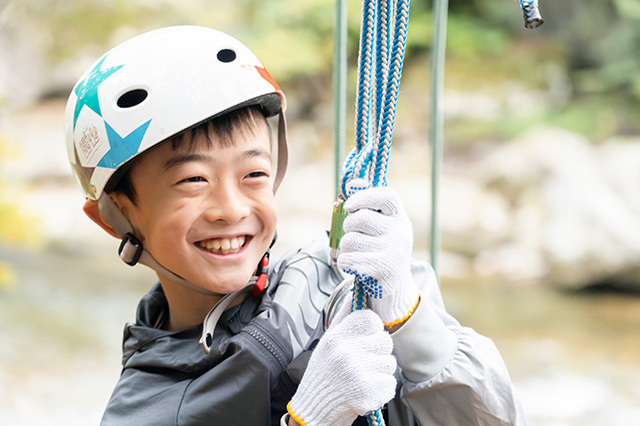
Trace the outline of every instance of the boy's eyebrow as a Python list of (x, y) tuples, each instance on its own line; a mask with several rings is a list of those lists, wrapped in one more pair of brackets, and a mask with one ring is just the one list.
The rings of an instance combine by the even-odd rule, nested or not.
[(201, 154), (191, 153), (182, 154), (172, 157), (165, 162), (164, 167), (165, 170), (169, 170), (173, 168), (188, 162), (205, 162), (210, 159), (206, 156)]
[[(206, 162), (211, 161), (211, 157), (206, 155), (195, 153), (187, 153), (183, 154), (179, 154), (170, 158), (165, 162), (164, 167), (165, 170), (169, 170), (173, 168), (189, 162)], [(269, 151), (259, 148), (253, 148), (255, 149), (250, 149), (243, 152), (240, 157), (242, 159), (256, 157), (262, 157), (270, 159), (271, 155)]]
[(259, 148), (253, 148), (255, 149), (250, 149), (242, 153), (242, 158), (260, 157), (264, 157), (270, 160), (271, 156), (271, 155), (269, 151)]

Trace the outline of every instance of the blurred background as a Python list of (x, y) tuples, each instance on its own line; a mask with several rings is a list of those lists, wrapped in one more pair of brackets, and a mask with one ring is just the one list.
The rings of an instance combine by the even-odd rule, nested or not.
[[(539, 0), (545, 24), (536, 30), (525, 30), (517, 0), (450, 1), (444, 95), (444, 149), (439, 206), (442, 244), (438, 270), (447, 307), (461, 322), (492, 338), (501, 350), (526, 411), (530, 425), (640, 425), (640, 0)], [(121, 334), (125, 321), (133, 320), (137, 302), (156, 280), (144, 267), (129, 268), (116, 257), (117, 242), (92, 224), (81, 212), (83, 198), (70, 172), (63, 135), (63, 108), (71, 88), (86, 68), (109, 48), (141, 32), (168, 25), (193, 24), (215, 27), (240, 38), (257, 53), (288, 96), (291, 150), (290, 172), (278, 194), (281, 217), (276, 255), (312, 239), (328, 228), (334, 194), (332, 77), (334, 0), (195, 0), (179, 2), (154, 0), (0, 0), (0, 361), (0, 425), (96, 425), (120, 371)], [(390, 185), (399, 191), (415, 227), (415, 257), (429, 260), (430, 181), (429, 114), (429, 58), (432, 35), (432, 1), (414, 0), (389, 173)], [(361, 2), (349, 1), (349, 106), (353, 104)], [(348, 141), (352, 140), (353, 108), (349, 108)]]

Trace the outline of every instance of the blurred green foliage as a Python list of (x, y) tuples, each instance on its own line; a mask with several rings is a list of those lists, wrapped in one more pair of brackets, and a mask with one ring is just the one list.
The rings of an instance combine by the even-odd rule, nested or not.
[[(10, 190), (7, 184), (0, 179), (0, 243), (5, 244), (22, 244), (24, 243), (33, 244), (37, 243), (37, 226), (20, 212), (16, 204), (10, 202), (13, 198)], [(7, 264), (0, 260), (0, 290), (11, 289), (15, 284), (15, 277), (12, 268)], [(0, 160), (6, 159), (11, 157), (11, 153), (0, 137)]]
[[(513, 81), (525, 84), (533, 90), (545, 92), (553, 99), (544, 112), (537, 112), (524, 119), (518, 116), (516, 121), (526, 126), (551, 118), (554, 124), (578, 131), (597, 139), (616, 133), (639, 133), (640, 127), (633, 118), (640, 112), (640, 15), (640, 0), (540, 0), (540, 9), (546, 23), (537, 30), (525, 30), (518, 1), (492, 0), (468, 0), (463, 2), (450, 2), (447, 51), (446, 86), (468, 90)], [(46, 52), (53, 65), (82, 55), (96, 57), (115, 44), (137, 33), (166, 25), (193, 24), (215, 27), (233, 34), (251, 46), (279, 82), (302, 92), (315, 85), (320, 78), (325, 89), (332, 74), (335, 0), (221, 0), (217, 1), (193, 0), (186, 2), (131, 0), (95, 0), (78, 2), (70, 0), (14, 0), (14, 14), (28, 22), (42, 34), (46, 34)], [(426, 69), (432, 34), (432, 0), (414, 0), (411, 5), (411, 18), (405, 68), (418, 67)], [(348, 1), (350, 77), (354, 77), (357, 57), (361, 1)], [(558, 95), (548, 72), (551, 66), (562, 69), (567, 83), (566, 94)], [(493, 137), (510, 134), (515, 119), (507, 115), (494, 121)], [(316, 90), (299, 97), (325, 96), (309, 105), (330, 102), (330, 90)], [(457, 132), (470, 138), (487, 133), (483, 132)], [(592, 120), (591, 113), (609, 118)], [(474, 127), (473, 123), (465, 122), (463, 126)], [(314, 84), (300, 84), (306, 80)]]
[[(27, 243), (32, 244), (37, 243), (37, 226), (33, 221), (23, 215), (15, 202), (15, 191), (12, 191), (8, 184), (0, 177), (0, 242), (12, 244), (15, 243)], [(14, 154), (9, 149), (0, 136), (0, 162), (6, 160), (11, 159)]]

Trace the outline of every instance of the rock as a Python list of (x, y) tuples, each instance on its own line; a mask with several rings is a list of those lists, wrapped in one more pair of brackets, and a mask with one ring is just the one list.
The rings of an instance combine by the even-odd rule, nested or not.
[(476, 236), (487, 243), (476, 255), (476, 263), (481, 272), (493, 271), (507, 277), (542, 278), (556, 285), (578, 287), (605, 281), (615, 283), (617, 273), (626, 286), (640, 288), (640, 274), (633, 272), (640, 263), (640, 146), (637, 142), (618, 138), (594, 146), (582, 136), (558, 129), (536, 129), (514, 141), (499, 147), (482, 159), (476, 167), (475, 176), (479, 185), (474, 196), (479, 218), (487, 207), (481, 204), (492, 197), (502, 199), (491, 203), (510, 206), (495, 213), (498, 218), (490, 222), (496, 226), (491, 232), (479, 225), (465, 231), (485, 234)]

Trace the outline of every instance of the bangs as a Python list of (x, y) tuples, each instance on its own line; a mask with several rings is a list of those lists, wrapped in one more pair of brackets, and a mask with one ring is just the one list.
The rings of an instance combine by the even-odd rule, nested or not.
[(189, 151), (196, 149), (203, 143), (205, 147), (209, 148), (216, 144), (223, 148), (235, 146), (238, 140), (260, 135), (259, 134), (266, 129), (271, 141), (271, 132), (268, 123), (259, 106), (249, 106), (225, 114), (221, 116), (205, 122), (178, 135), (171, 139), (172, 148), (175, 150), (182, 149)]
[[(191, 152), (201, 147), (209, 148), (217, 145), (224, 148), (236, 146), (239, 139), (258, 136), (266, 129), (271, 144), (272, 140), (271, 131), (267, 120), (259, 106), (248, 106), (225, 114), (221, 116), (204, 122), (177, 135), (165, 142), (170, 142), (173, 150), (183, 149)], [(105, 188), (105, 192), (119, 192), (125, 194), (135, 206), (137, 195), (130, 176), (130, 171), (140, 159), (141, 155), (129, 161), (125, 167), (121, 167), (110, 179)]]

